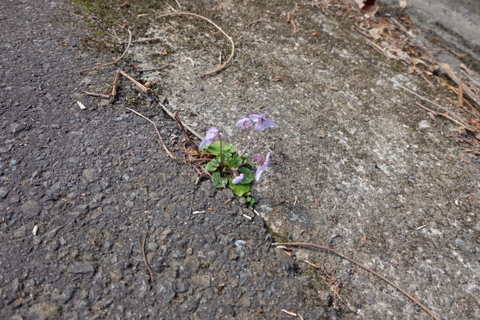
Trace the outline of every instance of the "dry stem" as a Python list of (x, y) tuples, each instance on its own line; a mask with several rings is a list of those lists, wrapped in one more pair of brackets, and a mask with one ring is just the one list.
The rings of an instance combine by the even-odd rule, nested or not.
[(464, 123), (459, 119), (456, 116), (454, 120), (454, 118), (445, 114), (449, 112), (449, 110), (439, 104), (432, 101), (424, 97), (405, 87), (401, 85), (400, 86), (401, 88), (406, 91), (425, 101), (426, 101), (441, 109), (442, 109), (447, 112), (445, 113), (439, 113), (430, 109), (426, 108), (422, 106), (421, 107), (435, 114), (439, 114), (446, 117), (451, 120), (455, 122), (465, 128), (471, 131), (475, 130), (470, 126)]
[(88, 68), (80, 71), (80, 73), (82, 73), (97, 69), (117, 64), (120, 60), (124, 58), (124, 57), (127, 53), (130, 47), (132, 40), (132, 34), (130, 30), (128, 28), (127, 30), (129, 34), (129, 38), (127, 46), (122, 55), (113, 62), (100, 65)]
[(235, 49), (235, 45), (233, 39), (221, 28), (211, 20), (203, 16), (194, 13), (186, 12), (169, 12), (171, 13), (167, 13), (159, 15), (158, 18), (169, 16), (187, 15), (196, 17), (204, 20), (208, 22), (214, 26), (230, 41), (231, 45), (231, 52), (227, 60), (222, 64), (213, 70), (209, 72), (200, 75), (200, 77), (204, 77), (212, 75), (217, 73), (223, 69), (233, 60)]
[(144, 262), (149, 272), (150, 277), (150, 281), (153, 282), (154, 280), (154, 275), (149, 265), (145, 252), (145, 248), (146, 238), (145, 238), (142, 243), (142, 253)]
[[(195, 131), (189, 126), (187, 124), (183, 123), (183, 126), (194, 135), (201, 140), (203, 139), (203, 137)], [(159, 103), (159, 104), (164, 111), (173, 119), (176, 120), (175, 115), (170, 111), (161, 103)]]
[(381, 279), (394, 288), (399, 291), (416, 304), (431, 316), (434, 320), (440, 320), (440, 318), (435, 315), (432, 311), (422, 304), (422, 303), (407, 292), (389, 280), (385, 277), (376, 272), (360, 263), (352, 259), (340, 252), (332, 248), (318, 244), (302, 242), (292, 242), (290, 243), (274, 243), (271, 245), (280, 246), (291, 246), (311, 248), (321, 249), (335, 254), (347, 260), (361, 268), (371, 273)]
[(165, 151), (166, 151), (167, 155), (173, 159), (179, 160), (183, 160), (176, 157), (170, 152), (161, 136), (156, 124), (151, 120), (142, 114), (130, 108), (126, 107), (124, 107), (128, 110), (134, 113), (143, 118), (152, 124), (154, 127), (160, 142)]

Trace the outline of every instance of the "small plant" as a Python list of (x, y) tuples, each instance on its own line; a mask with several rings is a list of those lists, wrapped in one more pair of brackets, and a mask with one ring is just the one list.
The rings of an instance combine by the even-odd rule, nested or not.
[[(205, 169), (212, 173), (212, 179), (213, 185), (217, 188), (222, 188), (229, 187), (238, 196), (246, 196), (246, 200), (252, 207), (255, 201), (251, 196), (251, 184), (255, 181), (259, 180), (263, 171), (268, 167), (270, 156), (270, 151), (264, 158), (261, 154), (257, 154), (251, 159), (244, 156), (245, 152), (250, 144), (253, 137), (256, 131), (262, 132), (266, 128), (274, 127), (274, 122), (263, 115), (252, 114), (247, 118), (242, 119), (237, 122), (236, 126), (242, 129), (242, 142), (246, 129), (253, 126), (254, 132), (246, 144), (243, 150), (239, 151), (237, 146), (226, 143), (222, 141), (221, 136), (217, 128), (213, 127), (208, 130), (205, 137), (199, 146), (200, 149), (209, 153), (215, 157), (205, 165)], [(256, 166), (255, 173), (253, 167)]]

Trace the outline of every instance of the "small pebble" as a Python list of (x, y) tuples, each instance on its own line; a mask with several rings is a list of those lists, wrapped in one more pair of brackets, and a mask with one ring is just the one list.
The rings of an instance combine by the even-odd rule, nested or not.
[(9, 192), (9, 190), (5, 187), (0, 187), (0, 200), (5, 198)]
[(243, 240), (236, 240), (235, 242), (235, 246), (238, 247), (242, 247), (247, 243)]
[(94, 269), (91, 263), (87, 262), (79, 262), (75, 263), (68, 268), (68, 272), (78, 274), (89, 273), (94, 271)]
[(429, 121), (427, 120), (423, 120), (418, 123), (418, 128), (422, 130), (423, 130), (431, 128), (431, 125)]

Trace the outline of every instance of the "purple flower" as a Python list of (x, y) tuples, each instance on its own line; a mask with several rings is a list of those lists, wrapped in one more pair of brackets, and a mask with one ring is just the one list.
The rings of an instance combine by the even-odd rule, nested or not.
[(244, 118), (240, 120), (236, 123), (236, 126), (242, 128), (240, 129), (245, 129), (251, 126), (252, 124), (252, 120), (248, 118)]
[(242, 174), (239, 174), (237, 170), (238, 169), (233, 168), (231, 169), (234, 174), (235, 178), (232, 181), (233, 184), (237, 184), (243, 180), (244, 176), (243, 172)]
[(244, 176), (243, 172), (242, 174), (239, 175), (235, 177), (232, 181), (233, 184), (237, 184), (243, 180)]
[(201, 149), (210, 145), (217, 136), (218, 138), (218, 129), (214, 127), (212, 127), (207, 131), (206, 135), (199, 146), (199, 149)]
[(262, 131), (266, 128), (269, 128), (274, 127), (275, 123), (264, 115), (260, 114), (252, 114), (248, 117), (255, 123), (254, 129), (259, 130), (257, 131)]
[(259, 154), (256, 155), (255, 158), (256, 161), (258, 166), (255, 175), (255, 180), (258, 182), (264, 170), (268, 167), (270, 155), (270, 152), (268, 152), (266, 156), (265, 160), (263, 160), (263, 157)]

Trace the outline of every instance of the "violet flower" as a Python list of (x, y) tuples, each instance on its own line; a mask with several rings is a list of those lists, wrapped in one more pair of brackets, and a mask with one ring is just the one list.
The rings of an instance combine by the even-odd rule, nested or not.
[(234, 168), (231, 169), (234, 174), (235, 178), (232, 181), (233, 184), (237, 184), (243, 180), (244, 176), (244, 174), (243, 173), (239, 174), (237, 170)]
[(232, 181), (233, 184), (237, 184), (241, 182), (243, 180), (244, 176), (243, 172), (242, 174), (239, 174), (241, 175), (235, 177)]
[(255, 129), (261, 132), (262, 131), (266, 128), (270, 128), (274, 127), (275, 123), (271, 120), (266, 117), (265, 115), (261, 114), (252, 114), (248, 117), (255, 123), (254, 129)]
[(258, 166), (255, 175), (255, 180), (258, 182), (264, 170), (268, 167), (270, 155), (270, 152), (268, 152), (266, 156), (265, 160), (263, 160), (263, 157), (259, 154), (256, 155), (255, 158), (256, 161)]
[(253, 124), (252, 120), (248, 118), (244, 118), (240, 120), (236, 123), (236, 126), (242, 128), (240, 129), (245, 129), (249, 127)]
[(199, 146), (199, 149), (201, 149), (210, 145), (217, 136), (218, 138), (218, 129), (214, 127), (212, 127), (207, 131), (206, 135)]

